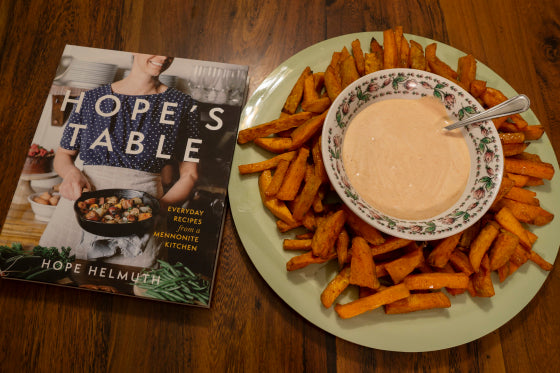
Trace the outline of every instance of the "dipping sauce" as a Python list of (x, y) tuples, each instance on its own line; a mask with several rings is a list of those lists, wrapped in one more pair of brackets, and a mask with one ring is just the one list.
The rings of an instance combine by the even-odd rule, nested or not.
[(414, 100), (400, 99), (391, 99), (374, 103), (363, 110), (352, 119), (345, 135), (342, 153), (343, 161), (350, 183), (366, 202), (380, 211), (391, 216), (405, 220), (420, 220), (436, 216), (449, 208), (460, 198), (466, 186), (470, 170), (470, 157), (466, 142), (460, 129), (449, 131), (442, 128), (450, 122), (444, 105), (434, 98), (427, 97)]

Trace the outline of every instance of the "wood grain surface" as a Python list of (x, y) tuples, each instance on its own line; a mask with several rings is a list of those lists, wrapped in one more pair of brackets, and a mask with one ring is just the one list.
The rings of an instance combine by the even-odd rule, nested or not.
[[(31, 140), (65, 43), (249, 65), (251, 93), (277, 65), (302, 49), (329, 38), (354, 32), (381, 31), (401, 24), (407, 33), (438, 40), (475, 56), (531, 100), (533, 110), (542, 123), (558, 157), (560, 153), (560, 3), (555, 0), (367, 1), (312, 0), (258, 1), (161, 1), (106, 0), (93, 2), (56, 0), (34, 1), (1, 0), (0, 5), (0, 186), (0, 221), (4, 221)], [(515, 317), (499, 329), (471, 343), (440, 351), (421, 353), (397, 353), (361, 347), (328, 334), (301, 317), (273, 292), (256, 270), (242, 246), (228, 210), (218, 267), (212, 307), (208, 310), (24, 282), (0, 280), (0, 372), (123, 372), (132, 371), (165, 372), (191, 371), (274, 372), (412, 372), (560, 372), (560, 268), (558, 262), (535, 298)]]

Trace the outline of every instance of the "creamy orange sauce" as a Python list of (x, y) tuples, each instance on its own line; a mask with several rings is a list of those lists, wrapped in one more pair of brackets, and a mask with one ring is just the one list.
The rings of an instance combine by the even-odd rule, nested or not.
[(372, 104), (356, 115), (351, 121), (344, 138), (342, 154), (344, 165), (351, 184), (364, 200), (380, 211), (393, 217), (408, 220), (417, 220), (433, 217), (443, 212), (453, 205), (462, 195), (468, 180), (470, 169), (470, 157), (466, 142), (460, 129), (449, 131), (442, 128), (449, 123), (445, 107), (434, 98), (421, 98), (415, 100), (391, 99)]

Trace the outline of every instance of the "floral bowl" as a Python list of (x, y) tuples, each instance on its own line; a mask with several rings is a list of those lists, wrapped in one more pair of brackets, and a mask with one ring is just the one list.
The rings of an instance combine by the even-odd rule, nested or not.
[(421, 220), (405, 220), (396, 218), (376, 209), (366, 202), (355, 190), (347, 177), (342, 158), (345, 133), (352, 119), (367, 106), (380, 101), (390, 99), (417, 99), (423, 97), (434, 97), (442, 102), (450, 118), (460, 120), (484, 110), (482, 106), (467, 92), (455, 83), (429, 72), (411, 69), (386, 69), (364, 76), (352, 83), (342, 91), (331, 105), (322, 130), (322, 153), (327, 173), (336, 192), (346, 205), (363, 220), (383, 232), (393, 236), (420, 241), (445, 238), (466, 229), (480, 219), (490, 207), (496, 196), (500, 187), (503, 170), (503, 155), (498, 133), (491, 121), (478, 122), (460, 129), (466, 141), (470, 156), (471, 168), (467, 184), (463, 193), (457, 202), (447, 210), (436, 216)]

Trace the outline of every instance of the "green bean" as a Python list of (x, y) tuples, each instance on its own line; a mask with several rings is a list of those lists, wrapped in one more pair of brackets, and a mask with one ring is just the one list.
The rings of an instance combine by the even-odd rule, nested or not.
[(182, 302), (186, 299), (169, 292), (165, 291), (160, 292), (165, 296), (168, 296), (168, 299), (174, 300), (175, 301)]
[(209, 282), (201, 278), (186, 266), (182, 263), (178, 262), (173, 265), (162, 260), (158, 260), (160, 267), (156, 269), (148, 270), (141, 272), (144, 274), (148, 274), (152, 276), (158, 276), (162, 280), (157, 283), (138, 283), (134, 285), (147, 290), (145, 294), (161, 299), (177, 302), (182, 302), (191, 303), (195, 300), (204, 303), (208, 303), (209, 297)]
[(165, 300), (165, 296), (164, 298), (160, 293), (150, 290), (147, 290), (146, 293), (146, 295), (148, 295), (154, 298)]
[(157, 261), (162, 265), (162, 269), (163, 267), (167, 269), (172, 273), (177, 276), (181, 275), (180, 274), (179, 272), (168, 263), (164, 261), (160, 260)]

